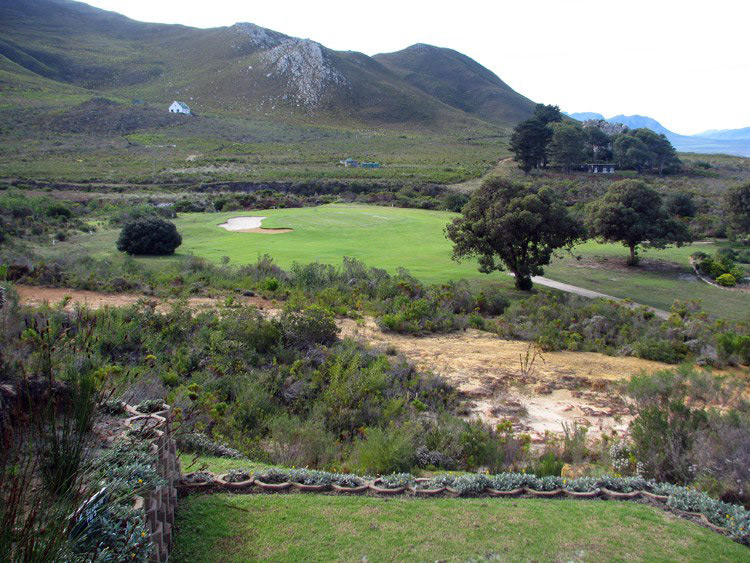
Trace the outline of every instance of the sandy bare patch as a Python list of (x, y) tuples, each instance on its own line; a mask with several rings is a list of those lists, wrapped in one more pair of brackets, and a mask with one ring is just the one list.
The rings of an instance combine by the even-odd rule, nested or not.
[(250, 233), (277, 234), (292, 232), (294, 229), (282, 228), (265, 228), (261, 227), (261, 223), (267, 217), (253, 216), (247, 216), (243, 217), (235, 217), (229, 219), (224, 223), (217, 226), (233, 232)]
[(458, 333), (417, 338), (403, 335), (382, 333), (371, 319), (359, 325), (354, 321), (344, 319), (340, 324), (343, 336), (349, 336), (380, 348), (393, 347), (421, 370), (428, 370), (444, 377), (455, 386), (466, 401), (468, 416), (477, 417), (493, 424), (505, 419), (511, 419), (517, 429), (529, 432), (535, 441), (541, 441), (545, 431), (561, 433), (563, 422), (570, 424), (574, 422), (588, 426), (590, 437), (613, 431), (624, 432), (631, 420), (627, 407), (617, 387), (619, 382), (643, 371), (650, 372), (674, 366), (628, 357), (614, 357), (588, 352), (550, 352), (542, 354), (543, 360), (537, 359), (531, 374), (523, 374), (520, 365), (529, 347), (529, 342), (504, 340), (492, 334), (471, 329)]
[[(98, 309), (106, 306), (115, 307), (129, 306), (142, 302), (156, 302), (156, 309), (161, 312), (168, 310), (171, 304), (177, 301), (161, 299), (143, 295), (126, 293), (110, 293), (62, 288), (48, 288), (33, 286), (16, 285), (15, 289), (19, 295), (21, 303), (26, 305), (37, 306), (47, 303), (55, 305), (67, 298), (66, 308), (70, 309), (76, 305), (84, 305), (92, 309)], [(216, 308), (220, 303), (222, 299), (211, 297), (192, 297), (187, 300), (189, 308), (195, 309)], [(234, 296), (236, 302), (246, 305), (253, 305), (260, 309), (273, 309), (277, 307), (269, 301), (259, 297)]]

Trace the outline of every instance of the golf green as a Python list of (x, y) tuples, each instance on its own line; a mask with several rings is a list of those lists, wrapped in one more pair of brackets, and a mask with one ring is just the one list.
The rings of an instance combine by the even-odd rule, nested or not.
[[(470, 278), (507, 278), (501, 274), (486, 276), (477, 272), (476, 261), (465, 261), (459, 264), (451, 260), (451, 246), (443, 234), (444, 227), (456, 214), (444, 212), (362, 205), (331, 204), (317, 207), (209, 214), (181, 214), (175, 222), (183, 237), (183, 246), (178, 250), (180, 254), (190, 253), (217, 261), (226, 255), (234, 265), (254, 262), (259, 254), (269, 253), (280, 266), (287, 267), (294, 262), (306, 263), (318, 261), (322, 263), (339, 264), (344, 256), (360, 259), (366, 264), (394, 272), (400, 267), (407, 268), (414, 276), (427, 282), (443, 282), (451, 279)], [(218, 226), (232, 217), (263, 216), (262, 228), (290, 228), (291, 232), (272, 234), (253, 232), (232, 232)], [(503, 279), (504, 284), (512, 281)]]

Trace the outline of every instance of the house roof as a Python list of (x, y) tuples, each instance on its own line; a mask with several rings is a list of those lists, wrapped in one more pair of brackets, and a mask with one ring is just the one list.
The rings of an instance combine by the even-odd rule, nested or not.
[(185, 110), (189, 110), (189, 107), (183, 102), (174, 100), (173, 105), (176, 104), (182, 109)]

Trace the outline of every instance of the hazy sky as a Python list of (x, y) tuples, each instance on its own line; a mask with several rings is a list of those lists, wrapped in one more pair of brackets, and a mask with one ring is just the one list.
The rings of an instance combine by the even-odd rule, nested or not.
[(324, 0), (295, 2), (284, 0), (245, 1), (219, 0), (89, 0), (92, 5), (126, 14), (133, 19), (205, 27), (229, 25), (243, 20), (291, 35), (310, 38), (334, 49), (360, 51), (369, 55), (398, 50), (418, 42), (457, 49), (493, 71), (514, 89), (538, 102), (558, 104), (565, 112), (596, 111), (608, 117), (619, 113), (649, 115), (677, 133), (692, 134), (711, 128), (736, 128), (750, 126), (750, 0), (597, 0), (506, 0), (436, 2), (382, 0), (371, 2)]

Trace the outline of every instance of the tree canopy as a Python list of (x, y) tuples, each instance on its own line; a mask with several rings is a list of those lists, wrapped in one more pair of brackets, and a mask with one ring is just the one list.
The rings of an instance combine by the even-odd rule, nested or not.
[(562, 121), (562, 115), (558, 106), (539, 104), (535, 107), (532, 117), (520, 123), (514, 128), (510, 141), (510, 149), (519, 167), (527, 174), (531, 169), (546, 166), (548, 158), (547, 147), (553, 135), (553, 131), (548, 124)]
[(587, 136), (582, 127), (572, 123), (559, 122), (551, 124), (552, 134), (548, 147), (549, 155), (551, 162), (562, 167), (568, 172), (573, 165), (580, 163), (586, 157), (586, 146)]
[(479, 261), (479, 271), (486, 273), (507, 268), (515, 275), (517, 289), (528, 290), (532, 287), (531, 276), (544, 274), (542, 266), (548, 265), (555, 249), (569, 248), (580, 239), (584, 228), (570, 216), (562, 200), (549, 188), (531, 188), (499, 178), (493, 178), (486, 182), (472, 196), (462, 211), (462, 216), (453, 220), (446, 228), (446, 237), (454, 243), (453, 254), (454, 261), (469, 257), (477, 257)]
[(640, 246), (655, 248), (663, 248), (672, 243), (680, 245), (691, 240), (689, 229), (684, 223), (670, 216), (663, 204), (661, 196), (644, 182), (639, 180), (623, 180), (612, 184), (602, 198), (590, 204), (588, 216), (588, 225), (590, 233), (604, 242), (621, 242), (630, 249), (629, 265), (637, 265), (638, 261), (636, 249)]
[(656, 133), (646, 128), (630, 130), (615, 137), (613, 143), (613, 158), (621, 168), (632, 168), (639, 172), (652, 171), (662, 174), (667, 167), (678, 167), (680, 162), (676, 155), (675, 149), (665, 135)]

